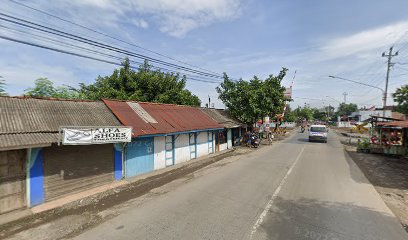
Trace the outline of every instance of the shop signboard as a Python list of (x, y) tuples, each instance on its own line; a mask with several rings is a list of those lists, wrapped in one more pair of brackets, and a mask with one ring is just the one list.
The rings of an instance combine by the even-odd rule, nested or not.
[(62, 139), (62, 145), (80, 145), (99, 144), (112, 143), (131, 142), (132, 132), (132, 128), (128, 127), (61, 127)]

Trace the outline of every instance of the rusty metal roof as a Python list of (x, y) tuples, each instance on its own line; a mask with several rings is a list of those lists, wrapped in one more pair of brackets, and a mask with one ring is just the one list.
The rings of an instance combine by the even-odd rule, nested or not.
[(122, 126), (116, 118), (103, 102), (89, 101), (78, 101), (51, 99), (42, 99), (22, 97), (0, 97), (0, 148), (5, 146), (32, 145), (56, 142), (58, 140), (55, 136), (58, 131), (60, 126)]
[(200, 109), (195, 107), (169, 104), (150, 103), (127, 101), (103, 100), (121, 122), (124, 125), (133, 127), (133, 137), (145, 135), (164, 134), (210, 129), (219, 129), (224, 127), (219, 124), (201, 111)]
[(377, 125), (383, 127), (389, 127), (404, 128), (408, 128), (408, 120), (404, 120), (406, 121), (401, 121), (385, 122), (378, 122)]
[(245, 124), (234, 118), (230, 116), (230, 115), (226, 110), (218, 109), (205, 108), (201, 108), (201, 112), (202, 111), (220, 124), (224, 126), (226, 128), (230, 128), (243, 127), (246, 125)]

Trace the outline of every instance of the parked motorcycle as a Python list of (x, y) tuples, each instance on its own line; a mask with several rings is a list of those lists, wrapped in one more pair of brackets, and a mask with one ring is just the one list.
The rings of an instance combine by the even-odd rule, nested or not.
[(260, 139), (257, 135), (253, 134), (250, 139), (251, 141), (250, 140), (251, 147), (258, 148), (261, 140)]

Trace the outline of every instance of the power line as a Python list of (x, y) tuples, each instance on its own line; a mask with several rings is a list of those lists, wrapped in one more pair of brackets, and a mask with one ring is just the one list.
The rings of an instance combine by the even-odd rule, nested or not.
[[(2, 39), (22, 44), (40, 48), (49, 50), (57, 52), (75, 56), (79, 57), (93, 60), (110, 64), (114, 65), (121, 66), (121, 64), (116, 62), (109, 61), (104, 59), (97, 58), (90, 56), (73, 52), (68, 51), (51, 47), (46, 46), (21, 40), (1, 35), (0, 34), (0, 39)], [(206, 80), (202, 79), (190, 78), (191, 80), (196, 81), (211, 83), (215, 83), (219, 84), (220, 82)], [(131, 66), (134, 70), (137, 67)]]
[[(30, 36), (36, 38), (44, 39), (44, 41), (53, 43), (54, 44), (61, 46), (68, 46), (75, 49), (79, 49), (85, 51), (102, 56), (121, 61), (123, 60), (123, 58), (101, 52), (83, 47), (68, 43), (63, 42), (50, 38), (27, 32), (20, 30), (10, 28), (6, 26), (0, 25), (0, 27), (5, 29), (9, 31), (22, 33)], [(152, 67), (159, 70), (163, 70), (169, 73), (176, 74), (176, 72), (169, 70), (169, 69), (157, 67), (152, 65)], [(129, 61), (136, 64), (141, 65), (144, 63), (140, 62), (139, 62), (129, 59)], [(188, 74), (183, 74), (189, 77), (189, 79), (193, 78), (197, 79), (196, 76)], [(207, 77), (199, 76), (201, 80), (202, 79), (209, 81), (209, 80), (205, 78)]]
[(148, 60), (152, 62), (171, 67), (181, 70), (190, 72), (201, 75), (217, 78), (224, 78), (221, 76), (196, 70), (175, 64), (170, 63), (147, 56), (129, 51), (127, 50), (115, 47), (102, 43), (82, 37), (62, 31), (39, 24), (19, 18), (14, 17), (3, 13), (0, 13), (1, 16), (5, 16), (6, 18), (0, 17), (0, 20), (6, 21), (15, 24), (29, 28), (44, 32), (66, 38), (88, 44), (94, 46), (121, 53), (131, 55), (131, 56)]
[(157, 55), (163, 57), (167, 58), (180, 63), (203, 70), (209, 72), (216, 74), (220, 74), (210, 70), (181, 61), (167, 55), (154, 51), (148, 49), (136, 44), (128, 42), (116, 37), (107, 34), (96, 30), (91, 28), (74, 22), (60, 17), (47, 12), (30, 6), (19, 2), (14, 0), (8, 0), (13, 3), (32, 10), (35, 11), (39, 12), (50, 17), (52, 17), (64, 22), (68, 23), (87, 30), (98, 34), (115, 40), (138, 48)]

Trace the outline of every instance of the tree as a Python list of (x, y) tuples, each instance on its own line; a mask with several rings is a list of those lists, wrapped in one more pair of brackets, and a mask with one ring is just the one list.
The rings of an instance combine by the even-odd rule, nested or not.
[(25, 92), (26, 95), (34, 97), (50, 97), (54, 98), (73, 99), (77, 99), (81, 98), (80, 94), (74, 89), (70, 87), (64, 86), (54, 87), (54, 83), (50, 80), (46, 78), (39, 78), (34, 82), (35, 86), (32, 88), (26, 89)]
[(353, 112), (359, 111), (358, 110), (358, 106), (355, 104), (351, 103), (347, 104), (345, 103), (341, 103), (339, 106), (337, 113), (337, 115), (341, 117), (344, 116), (348, 116)]
[(133, 70), (129, 63), (129, 59), (125, 59), (120, 69), (115, 69), (112, 75), (103, 77), (99, 76), (94, 84), (86, 85), (82, 82), (78, 91), (81, 96), (87, 99), (95, 100), (106, 99), (134, 100), (137, 101), (150, 102), (167, 103), (185, 105), (200, 106), (201, 102), (197, 96), (193, 95), (190, 91), (185, 89), (187, 77), (183, 76), (181, 78), (179, 74), (165, 73), (158, 70), (153, 70), (151, 65), (149, 65), (147, 61), (138, 68), (138, 70)]
[(298, 118), (299, 119), (303, 119), (308, 121), (312, 121), (313, 119), (314, 109), (309, 107), (310, 106), (306, 105), (302, 108), (303, 107), (298, 107), (295, 111)]
[(0, 78), (0, 96), (6, 96), (7, 94), (5, 90), (6, 83), (5, 82), (5, 81), (1, 75)]
[(399, 88), (398, 87), (396, 91), (393, 95), (394, 101), (398, 103), (396, 110), (397, 111), (406, 115), (408, 115), (408, 85), (404, 85)]
[(29, 96), (38, 97), (50, 97), (54, 95), (55, 93), (55, 89), (52, 81), (47, 79), (48, 78), (39, 78), (35, 80), (35, 87), (31, 88), (25, 90), (25, 94)]
[(323, 111), (317, 108), (313, 108), (315, 109), (312, 109), (313, 113), (313, 119), (318, 120), (324, 120), (326, 117), (326, 113)]
[(285, 121), (290, 122), (296, 122), (298, 119), (296, 115), (296, 112), (293, 111), (289, 105), (288, 105), (286, 109), (286, 111), (284, 117)]
[(277, 76), (270, 75), (264, 81), (255, 76), (249, 82), (241, 79), (238, 81), (232, 81), (224, 72), (224, 81), (216, 89), (219, 95), (219, 98), (230, 111), (232, 116), (248, 124), (252, 124), (264, 116), (274, 116), (282, 111), (286, 101), (284, 96), (285, 88), (281, 84), (284, 77), (286, 75), (287, 69), (283, 68)]

